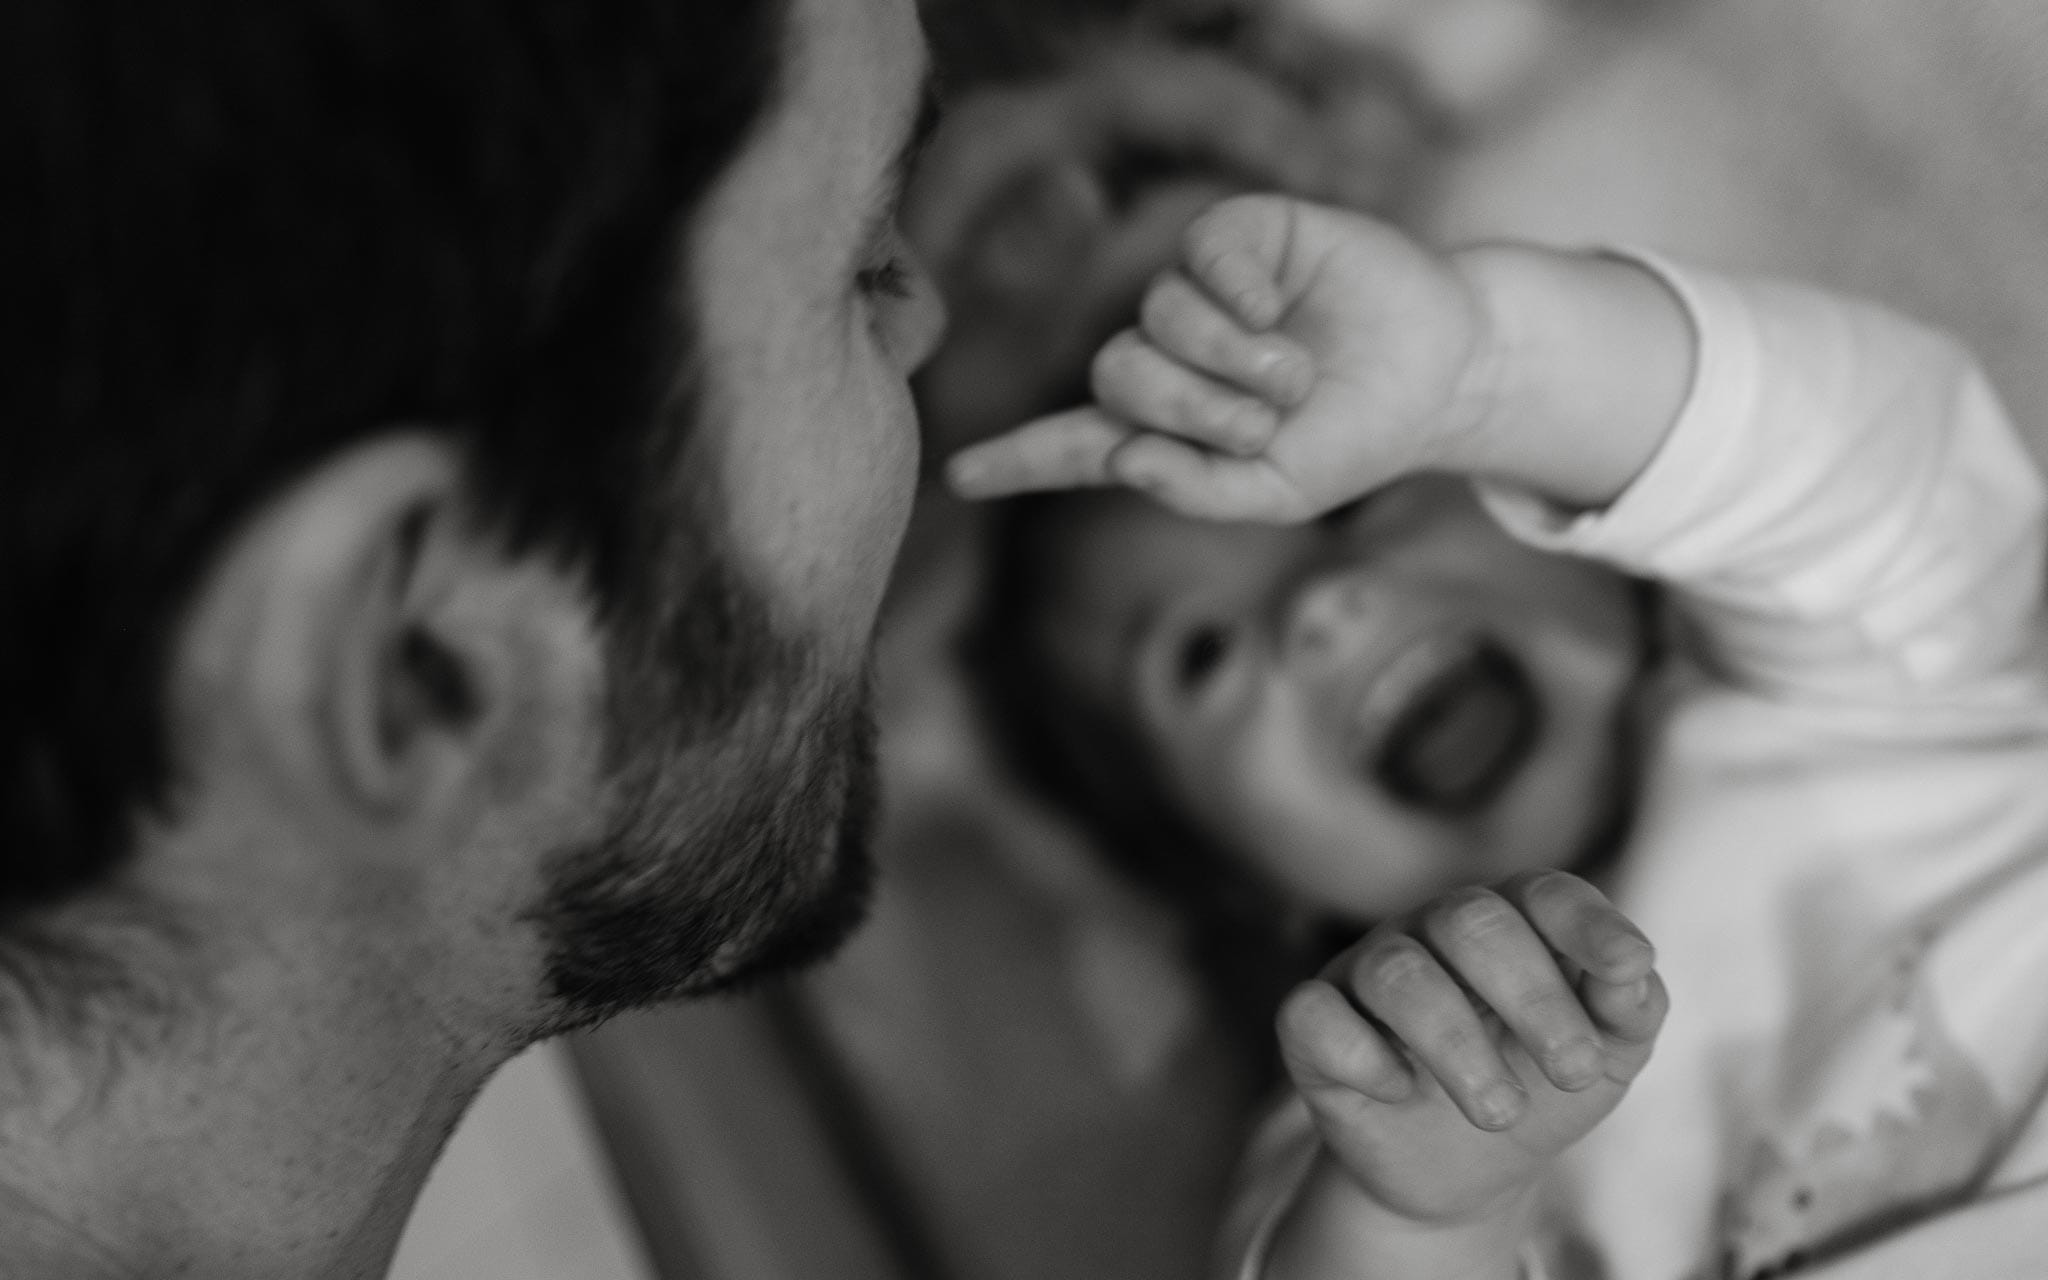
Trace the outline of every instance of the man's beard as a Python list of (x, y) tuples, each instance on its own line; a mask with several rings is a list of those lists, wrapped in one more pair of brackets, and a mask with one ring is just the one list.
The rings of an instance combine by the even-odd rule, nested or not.
[(762, 599), (717, 555), (655, 629), (620, 628), (611, 666), (607, 816), (601, 835), (551, 858), (542, 900), (532, 914), (548, 941), (546, 982), (559, 1011), (551, 1032), (587, 1025), (626, 1009), (730, 987), (819, 959), (836, 948), (864, 917), (872, 869), (866, 846), (877, 788), (869, 664), (837, 672), (822, 670), (817, 643), (779, 633)]

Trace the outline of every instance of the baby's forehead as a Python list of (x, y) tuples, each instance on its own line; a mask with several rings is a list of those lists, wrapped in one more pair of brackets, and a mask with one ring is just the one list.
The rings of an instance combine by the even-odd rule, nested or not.
[(1398, 483), (1309, 524), (1289, 526), (1202, 521), (1180, 516), (1133, 492), (1114, 489), (1077, 491), (1056, 496), (1034, 514), (1039, 593), (1047, 610), (1065, 615), (1060, 625), (1126, 627), (1134, 616), (1162, 612), (1191, 601), (1228, 610), (1250, 606), (1312, 572), (1363, 564), (1401, 562), (1409, 576), (1467, 576), (1468, 562), (1494, 553), (1509, 540), (1478, 508), (1465, 484), (1445, 477), (1419, 476)]
[(1260, 590), (1295, 572), (1321, 541), (1315, 528), (1198, 521), (1177, 515), (1142, 497), (1118, 489), (1069, 494), (1041, 514), (1041, 565), (1045, 603), (1060, 625), (1124, 627), (1140, 616), (1172, 606), (1178, 599)]
[(1217, 524), (1181, 516), (1143, 496), (1120, 488), (1076, 490), (1057, 495), (1037, 517), (1043, 553), (1053, 562), (1054, 571), (1069, 579), (1082, 579), (1105, 570), (1131, 571), (1141, 576), (1171, 576), (1202, 560), (1202, 551), (1263, 538), (1258, 526)]

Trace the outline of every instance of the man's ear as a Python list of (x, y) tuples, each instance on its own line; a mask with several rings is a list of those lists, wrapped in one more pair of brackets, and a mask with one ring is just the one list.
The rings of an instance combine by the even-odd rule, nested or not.
[(244, 762), (288, 789), (284, 802), (380, 824), (459, 817), (436, 810), (460, 803), (507, 728), (503, 711), (513, 693), (516, 635), (534, 598), (508, 585), (525, 575), (470, 518), (459, 451), (445, 439), (422, 433), (376, 437), (326, 461), (264, 508), (234, 539), (185, 632), (183, 674), (198, 676), (210, 707), (198, 713), (219, 746), (245, 745)]

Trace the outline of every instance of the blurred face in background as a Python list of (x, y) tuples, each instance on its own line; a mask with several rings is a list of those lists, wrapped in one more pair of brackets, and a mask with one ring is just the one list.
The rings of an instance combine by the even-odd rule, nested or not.
[(1314, 910), (1365, 922), (1410, 908), (1446, 889), (1539, 867), (1572, 866), (1612, 827), (1626, 799), (1629, 712), (1643, 658), (1640, 614), (1632, 583), (1598, 565), (1530, 550), (1500, 532), (1461, 480), (1416, 476), (1310, 526), (1284, 528), (1190, 522), (1124, 492), (1077, 496), (1045, 551), (1050, 596), (1037, 639), (1067, 687), (1045, 697), (1077, 696), (1117, 722), (1148, 756), (1170, 802), (1227, 849)]
[[(1071, 495), (1044, 554), (1049, 589), (1035, 639), (1063, 686), (1043, 696), (1082, 699), (1134, 740), (1175, 809), (1310, 909), (1364, 921), (1408, 908), (1447, 888), (1535, 867), (1571, 865), (1612, 825), (1623, 795), (1623, 725), (1642, 655), (1634, 588), (1606, 570), (1522, 548), (1494, 526), (1461, 483), (1418, 477), (1309, 528), (1279, 529), (1185, 521), (1129, 494)], [(1085, 398), (1089, 360), (1103, 339), (1130, 322), (1145, 284), (1177, 258), (1188, 221), (1218, 198), (1254, 185), (1228, 165), (1092, 132), (1085, 110), (1104, 101), (1086, 64), (1059, 81), (982, 90), (958, 104), (914, 193), (912, 227), (929, 242), (956, 326), (918, 386), (938, 451)], [(1231, 49), (1240, 90), (1284, 95), (1304, 131), (1351, 141), (1353, 203), (1383, 206), (1396, 198), (1405, 151), (1422, 132), (1400, 74), (1366, 44), (1311, 40), (1307, 18), (1276, 8), (1252, 20), (1224, 22), (1206, 34)], [(1201, 118), (1199, 104), (1181, 103), (1182, 121)]]

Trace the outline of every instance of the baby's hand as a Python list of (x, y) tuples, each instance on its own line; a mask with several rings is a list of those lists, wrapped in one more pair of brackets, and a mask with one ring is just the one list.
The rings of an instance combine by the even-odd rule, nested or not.
[(1369, 217), (1280, 196), (1258, 195), (1227, 199), (1200, 216), (1187, 232), (1181, 268), (1161, 273), (1144, 297), (1138, 326), (1114, 336), (1097, 354), (1090, 377), (1096, 404), (1037, 420), (955, 456), (950, 473), (955, 488), (972, 498), (1057, 487), (1121, 484), (1140, 489), (1184, 514), (1205, 518), (1299, 521), (1315, 517), (1410, 472), (1445, 464), (1491, 410), (1491, 332), (1479, 294), (1452, 263)]
[(1278, 1019), (1286, 1068), (1313, 1115), (1328, 1151), (1379, 1206), (1420, 1223), (1440, 1223), (1477, 1217), (1515, 1198), (1555, 1157), (1607, 1116), (1646, 1061), (1668, 1005), (1649, 942), (1591, 885), (1561, 872), (1540, 872), (1496, 888), (1455, 891), (1413, 915), (1379, 927), (1286, 1000)]

